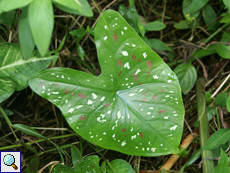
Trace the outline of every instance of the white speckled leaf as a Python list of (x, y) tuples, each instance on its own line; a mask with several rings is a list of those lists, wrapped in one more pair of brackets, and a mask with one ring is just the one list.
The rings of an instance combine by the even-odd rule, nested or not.
[(117, 12), (111, 10), (107, 10), (98, 21), (95, 30), (95, 40), (98, 53), (98, 57), (102, 73), (99, 77), (84, 72), (63, 68), (53, 68), (45, 71), (30, 81), (30, 87), (37, 93), (43, 97), (46, 98), (59, 107), (71, 127), (80, 135), (89, 141), (95, 144), (105, 148), (114, 150), (131, 155), (154, 156), (179, 152), (178, 148), (180, 141), (183, 128), (184, 110), (179, 83), (175, 75), (156, 53), (151, 50), (137, 34)]

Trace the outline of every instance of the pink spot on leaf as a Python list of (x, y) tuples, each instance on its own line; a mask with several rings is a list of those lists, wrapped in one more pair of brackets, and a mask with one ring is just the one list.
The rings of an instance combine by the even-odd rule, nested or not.
[(118, 63), (120, 63), (116, 65), (119, 65), (121, 68), (122, 66), (122, 61), (121, 60), (117, 60)]
[(153, 63), (150, 61), (145, 62), (147, 63), (147, 67), (149, 68), (147, 75), (148, 75), (152, 74), (150, 73), (152, 66), (153, 68)]
[(81, 121), (86, 119), (86, 117), (85, 116), (81, 116), (79, 120)]
[(103, 106), (105, 107), (109, 107), (110, 105), (111, 104), (107, 103)]
[(74, 95), (76, 94), (72, 92), (71, 94)]
[(164, 90), (160, 90), (160, 92), (164, 92)]
[(80, 93), (77, 95), (81, 98), (85, 99), (86, 97), (86, 96)]
[(136, 82), (137, 80), (138, 79), (136, 74), (132, 73), (134, 74), (132, 74), (135, 79)]
[(142, 85), (142, 83), (137, 84), (140, 85)]
[(140, 62), (140, 59), (136, 60), (139, 62)]
[(57, 85), (59, 84), (55, 83), (56, 86), (59, 86)]
[(114, 31), (115, 33), (113, 36), (115, 43), (118, 38), (116, 32), (117, 31)]
[(127, 131), (126, 130), (126, 128), (120, 130), (123, 132)]
[(143, 136), (142, 132), (138, 134), (140, 135), (139, 136), (142, 138), (143, 138)]
[(148, 89), (147, 91), (142, 94), (142, 95), (146, 96), (146, 93), (148, 93)]
[(174, 119), (174, 123), (175, 123), (177, 119)]
[(65, 88), (65, 94), (69, 93), (70, 91), (71, 90), (66, 90)]
[(159, 111), (159, 114), (165, 112), (166, 112), (166, 110), (163, 110)]
[(43, 84), (40, 84), (40, 86), (43, 86)]
[(159, 97), (155, 94), (154, 93), (153, 100), (155, 100)]
[(120, 74), (119, 72), (118, 77), (121, 75), (122, 71), (120, 71)]
[(132, 54), (132, 60), (135, 60), (136, 58), (134, 54)]
[(143, 102), (147, 101), (146, 100), (146, 98), (142, 98)]

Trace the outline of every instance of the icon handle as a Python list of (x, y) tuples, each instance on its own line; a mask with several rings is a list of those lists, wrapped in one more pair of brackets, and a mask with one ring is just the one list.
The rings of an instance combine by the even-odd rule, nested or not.
[(11, 166), (16, 170), (19, 168), (13, 163)]

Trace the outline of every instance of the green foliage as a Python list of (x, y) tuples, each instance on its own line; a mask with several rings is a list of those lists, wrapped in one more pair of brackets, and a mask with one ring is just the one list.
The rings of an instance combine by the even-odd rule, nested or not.
[(229, 113), (230, 113), (230, 96), (229, 94), (226, 102), (226, 107)]
[(216, 105), (221, 107), (222, 108), (226, 106), (227, 98), (227, 92), (225, 92), (218, 94), (218, 95), (215, 100)]
[(73, 163), (74, 169), (75, 170), (76, 170), (80, 162), (81, 163), (83, 161), (81, 152), (79, 150), (76, 146), (72, 145), (71, 148), (71, 155)]
[(216, 13), (210, 4), (206, 4), (203, 8), (203, 11), (202, 16), (204, 21), (207, 26), (208, 24), (208, 29), (212, 29), (210, 30), (215, 31), (218, 29), (219, 25), (217, 21), (215, 21), (217, 17)]
[(219, 172), (224, 173), (228, 173), (230, 172), (229, 161), (229, 160), (225, 152), (221, 149), (221, 156), (218, 162), (218, 165), (214, 168), (213, 173), (221, 173)]
[(149, 156), (154, 156), (178, 152), (178, 147), (180, 142), (183, 125), (183, 119), (184, 111), (179, 84), (175, 74), (171, 70), (162, 60), (159, 56), (148, 47), (137, 34), (124, 20), (118, 13), (111, 10), (107, 10), (98, 21), (95, 30), (95, 41), (98, 53), (99, 62), (101, 67), (102, 74), (97, 77), (87, 73), (64, 68), (55, 68), (49, 69), (41, 73), (35, 78), (30, 80), (30, 87), (37, 93), (59, 107), (72, 129), (89, 141), (104, 148), (116, 150), (127, 154)]
[(167, 26), (165, 24), (159, 21), (156, 21), (148, 23), (143, 27), (147, 30), (150, 31), (158, 31), (162, 30)]
[(35, 0), (9, 0), (11, 1), (7, 0), (1, 0), (0, 3), (0, 15), (2, 12), (6, 12), (19, 8), (21, 8), (29, 4)]
[(219, 145), (222, 144), (226, 143), (230, 138), (230, 130), (228, 129), (221, 129), (217, 131), (208, 139), (208, 140), (205, 144), (203, 148), (201, 149), (204, 150), (211, 150), (217, 148), (218, 148)]
[(34, 155), (30, 161), (26, 171), (26, 173), (37, 173), (39, 166), (40, 160), (38, 156), (36, 155)]
[(112, 163), (111, 161), (109, 165), (107, 165), (107, 172), (110, 173), (135, 173), (135, 172), (129, 163), (128, 164), (125, 160), (119, 159), (115, 159), (117, 160), (113, 160)]
[(174, 71), (177, 76), (180, 83), (181, 89), (184, 94), (186, 94), (192, 89), (195, 84), (197, 77), (197, 73), (195, 68), (192, 64), (188, 63), (183, 63), (179, 65), (174, 69)]
[(151, 46), (151, 48), (158, 50), (169, 51), (172, 49), (169, 47), (163, 42), (157, 39), (149, 39)]
[(47, 68), (51, 62), (56, 60), (58, 56), (48, 56), (42, 57), (37, 53), (39, 52), (34, 52), (29, 59), (25, 59), (22, 54), (20, 48), (17, 44), (11, 43), (0, 43), (0, 81), (1, 85), (0, 92), (0, 103), (12, 95), (15, 90), (19, 91), (27, 87), (28, 83), (27, 84), (28, 79), (35, 76), (41, 71)]

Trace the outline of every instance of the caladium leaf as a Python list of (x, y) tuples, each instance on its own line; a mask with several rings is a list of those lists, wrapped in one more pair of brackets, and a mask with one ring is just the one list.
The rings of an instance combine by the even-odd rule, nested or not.
[(42, 57), (37, 53), (39, 52), (34, 52), (29, 59), (25, 59), (23, 56), (20, 48), (19, 45), (11, 43), (0, 43), (0, 51), (1, 49), (0, 56), (0, 103), (12, 95), (15, 90), (19, 91), (27, 87), (28, 85), (28, 79), (35, 76), (42, 70), (46, 69), (53, 60), (57, 59), (58, 56), (48, 56)]
[(184, 110), (179, 83), (176, 76), (157, 54), (150, 49), (138, 35), (118, 13), (112, 10), (107, 10), (98, 21), (95, 30), (95, 41), (98, 53), (98, 57), (102, 72), (100, 76), (94, 76), (84, 72), (63, 68), (55, 68), (49, 69), (41, 73), (35, 78), (29, 81), (30, 87), (37, 93), (59, 107), (71, 127), (80, 135), (89, 141), (104, 148), (115, 150), (131, 155), (154, 156), (179, 152), (178, 147), (180, 142), (183, 126)]

